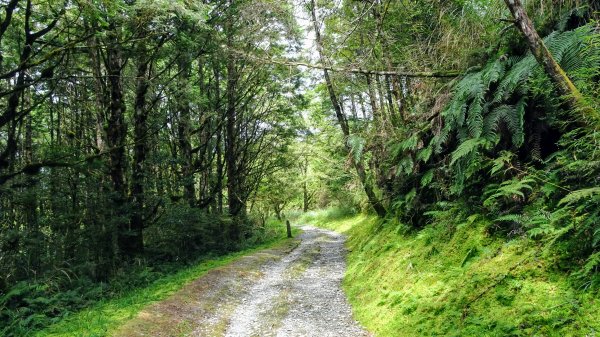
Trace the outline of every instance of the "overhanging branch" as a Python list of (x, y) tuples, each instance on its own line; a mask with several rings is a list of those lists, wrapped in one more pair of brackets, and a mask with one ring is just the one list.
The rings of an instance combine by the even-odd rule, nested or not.
[(353, 67), (349, 68), (344, 68), (310, 63), (285, 60), (278, 60), (270, 58), (262, 58), (243, 52), (234, 49), (233, 53), (240, 57), (259, 63), (280, 65), (294, 67), (303, 67), (313, 69), (326, 70), (336, 72), (369, 75), (386, 75), (406, 77), (450, 78), (456, 77), (465, 73), (465, 70), (433, 71), (418, 71), (414, 72), (395, 69), (391, 70), (378, 70), (357, 68)]

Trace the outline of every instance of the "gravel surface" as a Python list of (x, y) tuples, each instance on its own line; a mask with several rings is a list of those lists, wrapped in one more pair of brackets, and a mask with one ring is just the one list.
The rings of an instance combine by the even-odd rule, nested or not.
[(321, 337), (334, 336), (370, 336), (352, 318), (350, 307), (340, 286), (345, 271), (343, 236), (334, 232), (305, 226), (301, 235), (301, 243), (296, 249), (279, 261), (268, 263), (263, 269), (264, 276), (250, 289), (234, 312), (225, 335), (229, 337), (264, 336), (317, 336)]
[(304, 226), (301, 236), (278, 247), (248, 255), (230, 264), (214, 269), (166, 299), (143, 309), (139, 314), (110, 335), (114, 337), (165, 337), (184, 336), (229, 337), (308, 336), (321, 337), (338, 336), (342, 337), (371, 336), (352, 319), (350, 307), (340, 286), (345, 270), (343, 236), (330, 231)]

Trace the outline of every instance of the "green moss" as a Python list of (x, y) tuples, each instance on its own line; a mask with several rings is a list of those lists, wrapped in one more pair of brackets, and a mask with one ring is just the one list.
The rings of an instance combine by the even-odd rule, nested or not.
[[(282, 241), (282, 239), (214, 259), (205, 261), (171, 275), (156, 280), (151, 286), (134, 290), (121, 297), (109, 300), (101, 301), (93, 307), (86, 309), (66, 318), (58, 323), (36, 333), (35, 337), (84, 336), (88, 337), (109, 335), (127, 321), (134, 318), (145, 307), (155, 302), (165, 299), (179, 290), (189, 283), (205, 274), (209, 271), (218, 267), (226, 265), (250, 253), (277, 245), (295, 245), (295, 240), (290, 239)], [(176, 329), (184, 336), (191, 328), (185, 324)]]
[(538, 252), (536, 246), (525, 238), (507, 241), (487, 235), (485, 220), (480, 217), (471, 217), (461, 224), (456, 225), (437, 222), (416, 233), (408, 233), (392, 223), (383, 224), (374, 217), (360, 215), (324, 221), (314, 214), (315, 224), (347, 234), (348, 266), (343, 285), (353, 307), (355, 317), (366, 327), (378, 336), (578, 336), (593, 335), (600, 330), (600, 314), (598, 294), (587, 293), (572, 286), (568, 276), (551, 270), (547, 258)]

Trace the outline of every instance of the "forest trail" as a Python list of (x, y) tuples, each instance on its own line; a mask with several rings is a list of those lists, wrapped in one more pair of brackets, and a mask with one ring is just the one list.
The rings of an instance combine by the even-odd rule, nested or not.
[(262, 251), (245, 257), (227, 266), (211, 271), (166, 300), (155, 304), (144, 310), (119, 330), (114, 336), (223, 336), (230, 337), (253, 336), (370, 336), (353, 320), (350, 307), (340, 286), (345, 271), (344, 250), (344, 237), (334, 232), (305, 226), (302, 233), (294, 243), (283, 247)]

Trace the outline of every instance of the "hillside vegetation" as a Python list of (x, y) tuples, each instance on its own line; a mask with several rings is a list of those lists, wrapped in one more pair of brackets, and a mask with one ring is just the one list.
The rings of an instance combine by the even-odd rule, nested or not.
[[(367, 0), (113, 0), (0, 0), (0, 335), (25, 335), (40, 331), (105, 300), (109, 301), (186, 268), (209, 256), (221, 256), (274, 240), (277, 226), (297, 212), (336, 207), (378, 216), (350, 229), (353, 253), (347, 287), (364, 322), (390, 319), (371, 328), (387, 332), (476, 335), (484, 330), (502, 334), (593, 334), (600, 318), (594, 308), (600, 287), (600, 2), (593, 0)], [(383, 264), (397, 269), (405, 278), (371, 278)], [(357, 290), (367, 286), (377, 303), (361, 302)]]
[(373, 216), (344, 214), (339, 212), (323, 211), (307, 215), (301, 220), (347, 234), (348, 268), (343, 285), (353, 306), (356, 319), (378, 336), (594, 336), (600, 329), (600, 303), (598, 297), (575, 284), (568, 276), (554, 268), (555, 258), (538, 243), (526, 238), (520, 238), (509, 241), (489, 233), (489, 221), (480, 215), (469, 215), (459, 212), (456, 208), (436, 215), (434, 221), (418, 232), (410, 232), (406, 226), (395, 223), (385, 223)]

